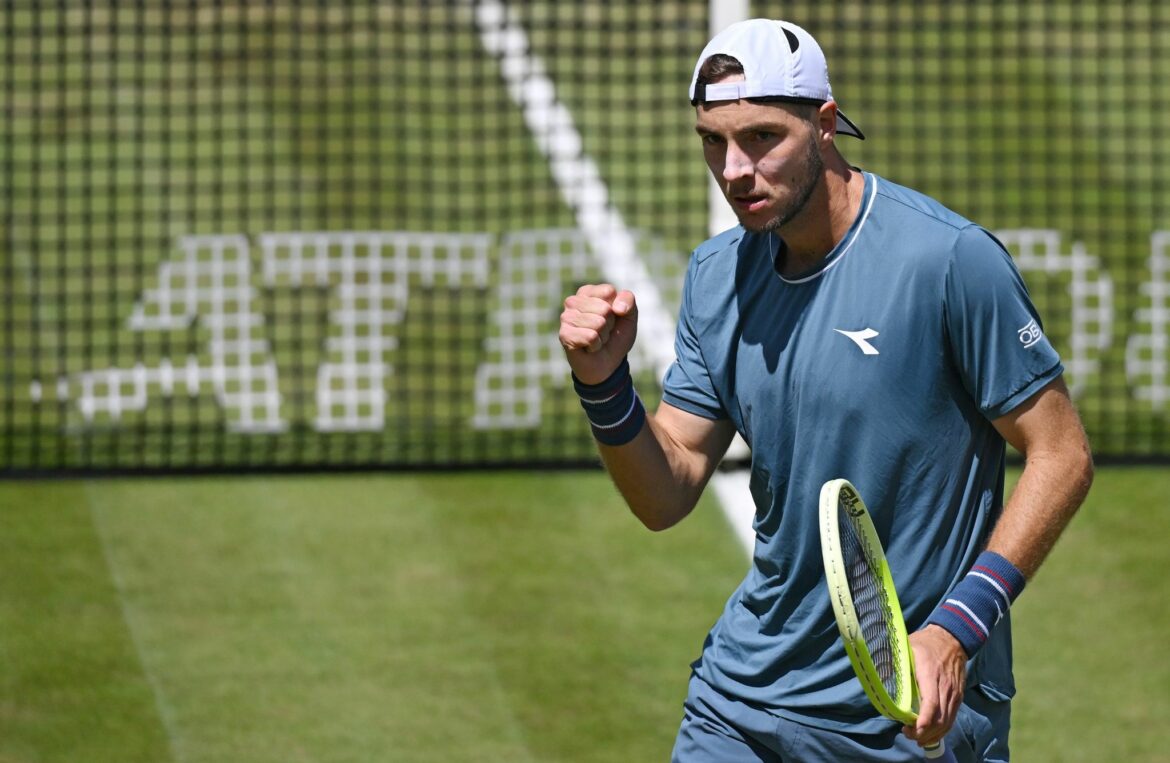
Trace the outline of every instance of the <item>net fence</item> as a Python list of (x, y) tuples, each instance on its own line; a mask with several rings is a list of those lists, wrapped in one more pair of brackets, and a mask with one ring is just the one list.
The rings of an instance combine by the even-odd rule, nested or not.
[[(580, 283), (604, 279), (636, 286), (645, 322), (632, 366), (650, 406), (670, 351), (670, 328), (689, 251), (708, 235), (708, 183), (685, 95), (691, 68), (709, 33), (707, 2), (273, 2), (4, 3), (0, 18), (0, 473), (576, 465), (594, 462), (593, 447), (555, 338), (561, 300)], [(853, 163), (930, 194), (995, 231), (1013, 252), (1059, 350), (1099, 459), (1170, 461), (1170, 134), (1170, 11), (1162, 2), (754, 2), (751, 15), (784, 16), (809, 28), (828, 52), (836, 96), (869, 137), (842, 147)]]

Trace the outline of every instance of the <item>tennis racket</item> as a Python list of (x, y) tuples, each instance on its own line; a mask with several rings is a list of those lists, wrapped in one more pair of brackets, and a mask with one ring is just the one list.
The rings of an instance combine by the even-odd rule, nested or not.
[[(919, 698), (912, 654), (900, 605), (882, 545), (867, 508), (856, 488), (846, 479), (834, 479), (823, 484), (819, 499), (819, 521), (823, 560), (832, 607), (851, 664), (873, 706), (886, 718), (908, 725), (916, 723)], [(956, 760), (941, 742), (925, 749), (925, 758), (951, 763)]]

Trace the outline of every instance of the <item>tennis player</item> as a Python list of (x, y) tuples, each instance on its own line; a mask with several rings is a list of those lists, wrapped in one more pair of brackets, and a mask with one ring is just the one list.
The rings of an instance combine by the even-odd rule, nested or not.
[[(1063, 369), (1007, 251), (989, 232), (922, 194), (850, 165), (838, 150), (838, 136), (864, 137), (834, 102), (823, 51), (806, 30), (785, 21), (756, 19), (733, 25), (713, 38), (698, 58), (689, 92), (705, 159), (741, 224), (698, 246), (690, 260), (677, 330), (676, 361), (665, 376), (662, 403), (647, 414), (631, 383), (627, 356), (636, 338), (636, 295), (611, 284), (585, 285), (566, 299), (558, 333), (605, 466), (635, 515), (653, 531), (671, 527), (690, 512), (737, 431), (751, 447), (751, 491), (756, 504), (754, 562), (710, 632), (695, 663), (673, 756), (675, 761), (918, 761), (924, 746), (944, 738), (959, 761), (1007, 761), (1012, 678), (1009, 606), (1038, 568), (1088, 491), (1093, 471), (1086, 436), (1062, 378)], [(907, 620), (923, 699), (918, 724), (902, 729), (875, 714), (849, 666), (827, 598), (818, 541), (817, 500), (821, 483), (837, 476), (850, 479), (867, 499), (886, 547)], [(1024, 468), (1010, 499), (1004, 502), (1005, 441), (1024, 454)]]

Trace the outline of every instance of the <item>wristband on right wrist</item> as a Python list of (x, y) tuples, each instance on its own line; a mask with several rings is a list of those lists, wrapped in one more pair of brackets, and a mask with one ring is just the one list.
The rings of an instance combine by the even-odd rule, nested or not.
[(955, 587), (929, 617), (927, 622), (944, 628), (958, 640), (969, 658), (973, 657), (987, 640), (992, 629), (1004, 616), (1025, 585), (1025, 577), (1011, 562), (995, 552), (984, 551), (977, 559), (971, 570)]
[(633, 386), (628, 359), (624, 360), (609, 378), (599, 384), (584, 384), (573, 374), (573, 384), (590, 424), (594, 438), (600, 443), (611, 446), (622, 446), (634, 439), (641, 430), (645, 419), (645, 409)]

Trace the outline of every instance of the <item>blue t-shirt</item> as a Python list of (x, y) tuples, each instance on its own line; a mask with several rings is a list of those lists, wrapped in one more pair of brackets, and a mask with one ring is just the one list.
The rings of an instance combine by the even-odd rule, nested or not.
[[(709, 419), (730, 419), (752, 449), (750, 488), (756, 505), (753, 565), (708, 636), (695, 672), (723, 692), (803, 723), (855, 731), (878, 731), (890, 726), (873, 711), (850, 667), (833, 618), (825, 586), (817, 523), (819, 487), (831, 478), (849, 478), (864, 497), (885, 546), (909, 630), (917, 630), (981, 552), (1003, 505), (1005, 444), (989, 421), (1009, 412), (1063, 372), (1060, 359), (1041, 330), (1037, 314), (1009, 254), (990, 233), (921, 194), (866, 173), (863, 203), (849, 232), (813, 271), (783, 279), (774, 268), (780, 238), (734, 228), (704, 243), (693, 254), (687, 274), (676, 342), (677, 360), (665, 376), (663, 401)], [(969, 681), (998, 699), (1013, 695), (1009, 624), (1005, 618), (970, 666)]]

